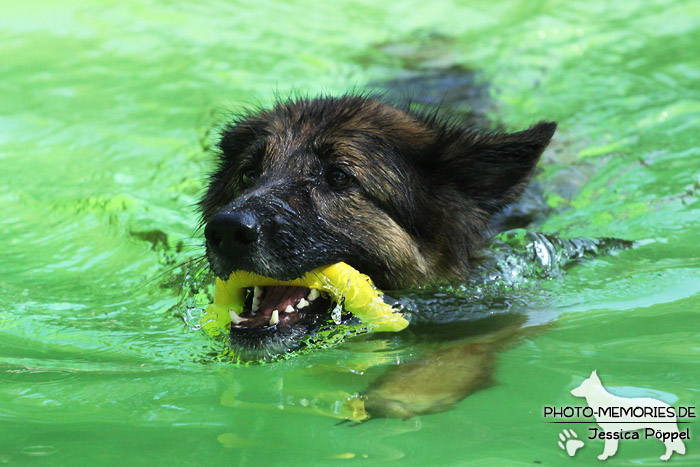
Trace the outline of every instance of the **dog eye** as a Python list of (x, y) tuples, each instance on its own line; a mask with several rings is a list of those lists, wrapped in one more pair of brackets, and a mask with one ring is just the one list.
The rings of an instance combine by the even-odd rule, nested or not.
[(253, 169), (248, 169), (243, 171), (241, 178), (242, 184), (247, 187), (251, 185), (254, 181), (257, 175), (256, 171)]
[(338, 169), (332, 169), (328, 174), (327, 178), (330, 186), (334, 188), (342, 188), (348, 186), (352, 181), (352, 177), (348, 174), (342, 170)]

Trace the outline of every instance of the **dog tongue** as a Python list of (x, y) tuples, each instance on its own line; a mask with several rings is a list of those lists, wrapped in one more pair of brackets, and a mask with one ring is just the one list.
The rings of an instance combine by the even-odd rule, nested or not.
[(271, 315), (273, 310), (278, 310), (281, 314), (289, 305), (294, 306), (308, 293), (308, 289), (304, 287), (282, 286), (269, 286), (265, 288), (265, 292), (262, 298), (258, 312), (266, 316)]

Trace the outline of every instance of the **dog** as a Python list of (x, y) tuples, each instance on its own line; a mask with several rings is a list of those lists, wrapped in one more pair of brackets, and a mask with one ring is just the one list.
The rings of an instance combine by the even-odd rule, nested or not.
[[(243, 270), (280, 280), (291, 280), (317, 268), (342, 261), (370, 277), (384, 291), (428, 284), (456, 283), (465, 277), (475, 254), (487, 234), (490, 218), (518, 197), (530, 179), (540, 156), (555, 132), (557, 124), (544, 121), (516, 133), (486, 132), (440, 117), (438, 112), (421, 112), (388, 103), (376, 95), (345, 95), (337, 97), (295, 98), (235, 118), (223, 128), (218, 146), (218, 163), (200, 203), (208, 263), (213, 273), (224, 281), (233, 271)], [(251, 291), (243, 317), (246, 326), (231, 327), (230, 342), (236, 353), (246, 360), (263, 359), (298, 348), (309, 334), (328, 319), (330, 302), (301, 287), (261, 287)], [(271, 328), (273, 310), (287, 310)]]
[[(660, 459), (665, 461), (669, 459), (674, 452), (685, 454), (686, 450), (676, 422), (676, 417), (667, 417), (668, 411), (672, 410), (670, 405), (652, 398), (629, 398), (612, 395), (606, 390), (594, 369), (589, 377), (570, 392), (573, 396), (585, 398), (588, 405), (594, 412), (596, 421), (602, 428), (604, 433), (599, 433), (598, 436), (605, 439), (604, 449), (602, 454), (598, 456), (598, 460), (604, 460), (615, 454), (621, 437), (628, 438), (623, 432), (645, 429), (645, 437), (654, 436), (661, 432), (661, 439), (667, 449)], [(603, 414), (606, 410), (619, 409), (638, 410), (641, 414), (643, 409), (662, 408), (663, 414), (657, 417), (650, 415), (628, 415), (616, 415), (612, 411), (609, 416)], [(637, 435), (630, 438), (636, 439)]]

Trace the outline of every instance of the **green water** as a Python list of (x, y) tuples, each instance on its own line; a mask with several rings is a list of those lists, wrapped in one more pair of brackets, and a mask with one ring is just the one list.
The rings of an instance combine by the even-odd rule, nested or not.
[[(596, 368), (605, 384), (629, 395), (641, 392), (681, 405), (700, 405), (700, 143), (700, 4), (692, 1), (627, 2), (587, 1), (487, 2), (294, 2), (201, 2), (113, 1), (5, 2), (0, 8), (0, 441), (0, 463), (105, 464), (190, 464), (291, 465), (402, 462), (408, 464), (587, 465), (602, 451), (603, 441), (590, 441), (572, 460), (555, 445), (562, 425), (548, 424), (542, 417), (543, 406), (582, 404), (568, 392)], [(565, 237), (617, 237), (640, 241), (636, 248), (578, 264), (552, 279), (531, 279), (512, 293), (520, 309), (551, 326), (500, 354), (495, 386), (470, 396), (450, 411), (408, 420), (378, 419), (356, 427), (335, 426), (338, 403), (367, 387), (384, 369), (421, 352), (421, 342), (394, 335), (350, 340), (339, 346), (274, 364), (244, 367), (213, 361), (211, 340), (186, 326), (175, 311), (181, 277), (168, 282), (168, 269), (199, 252), (201, 241), (192, 235), (198, 218), (193, 208), (211, 164), (210, 129), (232, 110), (292, 92), (340, 92), (400, 76), (405, 69), (453, 64), (480, 70), (495, 103), (490, 116), (516, 130), (542, 118), (559, 121), (560, 129), (538, 176), (553, 212), (537, 230)], [(660, 441), (623, 441), (618, 452), (606, 465), (659, 464)], [(699, 424), (693, 422), (685, 456), (674, 455), (670, 463), (700, 464)]]

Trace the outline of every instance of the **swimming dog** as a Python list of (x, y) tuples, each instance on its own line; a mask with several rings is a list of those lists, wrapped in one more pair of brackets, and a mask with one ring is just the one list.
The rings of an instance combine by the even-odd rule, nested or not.
[[(441, 118), (437, 112), (423, 113), (387, 104), (378, 98), (366, 95), (348, 95), (337, 97), (299, 98), (277, 103), (273, 107), (242, 115), (225, 126), (220, 137), (218, 162), (200, 204), (205, 232), (207, 257), (212, 271), (223, 280), (238, 269), (281, 280), (291, 280), (317, 268), (342, 261), (370, 277), (383, 290), (394, 290), (416, 285), (457, 282), (468, 272), (473, 255), (484, 240), (490, 218), (519, 196), (532, 175), (539, 158), (556, 130), (556, 123), (542, 122), (517, 133), (485, 132)], [(301, 339), (328, 317), (329, 302), (302, 287), (260, 287), (252, 295), (242, 315), (246, 325), (231, 328), (231, 344), (242, 358), (252, 359), (297, 348)], [(286, 310), (270, 330), (273, 311)]]

